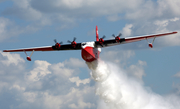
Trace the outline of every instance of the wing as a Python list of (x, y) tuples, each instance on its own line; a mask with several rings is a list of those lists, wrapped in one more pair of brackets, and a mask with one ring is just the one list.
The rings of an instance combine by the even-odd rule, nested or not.
[(118, 43), (115, 39), (107, 40), (103, 40), (105, 41), (101, 44), (100, 45), (99, 41), (96, 41), (95, 43), (96, 47), (101, 47), (99, 48), (105, 47), (117, 45), (122, 44), (133, 42), (144, 40), (152, 38), (156, 37), (154, 38), (168, 35), (176, 34), (178, 32), (170, 32), (170, 33), (156, 34), (150, 35), (140, 36), (134, 37), (120, 38), (119, 42)]
[(62, 46), (58, 49), (54, 46), (47, 46), (39, 47), (25, 48), (17, 49), (7, 50), (3, 50), (3, 52), (16, 52), (31, 51), (48, 51), (63, 50), (77, 50), (81, 49), (81, 43), (77, 43), (75, 47), (74, 46), (73, 48), (71, 44), (61, 45)]

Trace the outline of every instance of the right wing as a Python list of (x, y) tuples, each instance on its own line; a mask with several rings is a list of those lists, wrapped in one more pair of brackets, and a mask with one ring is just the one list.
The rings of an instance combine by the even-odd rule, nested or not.
[(178, 32), (170, 32), (170, 33), (156, 34), (150, 35), (140, 36), (134, 37), (120, 38), (119, 42), (118, 42), (114, 39), (108, 40), (104, 40), (103, 44), (100, 44), (99, 41), (96, 41), (95, 43), (96, 47), (101, 47), (99, 48), (105, 47), (112, 46), (116, 45), (129, 43), (139, 41), (148, 39), (158, 37), (169, 35), (175, 34)]

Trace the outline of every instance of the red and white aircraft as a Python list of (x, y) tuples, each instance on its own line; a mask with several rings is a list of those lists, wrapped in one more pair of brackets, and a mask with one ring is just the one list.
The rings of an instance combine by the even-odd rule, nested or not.
[[(101, 38), (99, 38), (98, 32), (98, 28), (96, 25), (96, 41), (88, 42), (77, 43), (75, 42), (76, 38), (74, 38), (74, 40), (72, 42), (68, 40), (69, 43), (72, 43), (70, 44), (66, 44), (62, 45), (62, 42), (59, 43), (55, 40), (54, 40), (56, 44), (52, 46), (37, 47), (31, 48), (14, 49), (12, 50), (3, 50), (3, 52), (25, 52), (28, 61), (31, 61), (31, 57), (34, 51), (47, 51), (64, 50), (81, 50), (81, 55), (84, 60), (88, 62), (91, 62), (98, 59), (99, 57), (100, 51), (101, 53), (101, 48), (111, 46), (128, 43), (137, 41), (146, 40), (147, 40), (148, 44), (150, 48), (153, 48), (153, 43), (155, 39), (157, 37), (169, 35), (174, 34), (178, 33), (177, 32), (173, 32), (160, 34), (149, 35), (134, 37), (120, 38), (121, 34), (120, 34), (117, 36), (116, 37), (113, 33), (114, 39), (106, 40), (104, 40), (105, 36), (104, 36)], [(32, 51), (31, 55), (29, 57), (26, 52), (27, 51)], [(152, 42), (152, 43), (149, 43), (147, 39), (154, 38)]]

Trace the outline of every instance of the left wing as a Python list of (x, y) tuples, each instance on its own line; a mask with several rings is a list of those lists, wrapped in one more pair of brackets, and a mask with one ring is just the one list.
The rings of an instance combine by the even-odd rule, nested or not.
[(159, 37), (169, 35), (175, 34), (178, 32), (169, 32), (171, 33), (156, 34), (150, 35), (140, 36), (134, 37), (120, 38), (118, 40), (118, 36), (114, 39), (108, 40), (104, 40), (104, 42), (99, 43), (101, 42), (97, 41), (95, 42), (96, 46), (97, 47), (101, 47), (99, 48), (105, 47), (112, 46), (116, 45), (121, 44), (129, 43), (138, 41), (145, 40), (152, 38), (154, 38), (154, 41), (156, 37)]
[[(75, 40), (70, 44), (62, 45), (59, 44), (61, 43), (57, 43), (53, 46), (49, 46), (39, 47), (27, 48), (17, 49), (7, 50), (3, 50), (3, 52), (25, 52), (26, 56), (27, 56), (27, 60), (30, 61), (31, 61), (31, 57), (34, 51), (47, 51), (62, 50), (77, 50), (81, 49), (81, 43), (76, 43)], [(29, 57), (26, 52), (27, 51), (32, 51), (31, 55)]]
[(3, 52), (19, 52), (34, 51), (47, 51), (62, 50), (77, 50), (81, 49), (81, 43), (77, 43), (75, 47), (74, 47), (70, 44), (63, 45), (62, 44), (60, 48), (56, 48), (55, 46), (47, 46), (39, 47), (25, 48), (17, 49), (7, 50), (3, 50)]

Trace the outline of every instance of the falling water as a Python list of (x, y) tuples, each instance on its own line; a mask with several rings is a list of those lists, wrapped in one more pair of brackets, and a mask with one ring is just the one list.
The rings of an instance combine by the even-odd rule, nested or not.
[[(175, 98), (171, 96), (166, 96), (164, 97), (155, 93), (150, 90), (150, 88), (144, 86), (143, 83), (138, 81), (132, 77), (127, 76), (125, 72), (126, 71), (124, 71), (117, 67), (117, 65), (111, 63), (107, 63), (101, 60), (95, 60), (97, 61), (90, 62), (86, 62), (86, 63), (91, 71), (91, 76), (96, 83), (96, 89), (95, 93), (103, 100), (106, 105), (104, 106), (108, 109), (179, 109), (180, 105), (179, 98)], [(98, 107), (101, 108), (103, 107)]]

